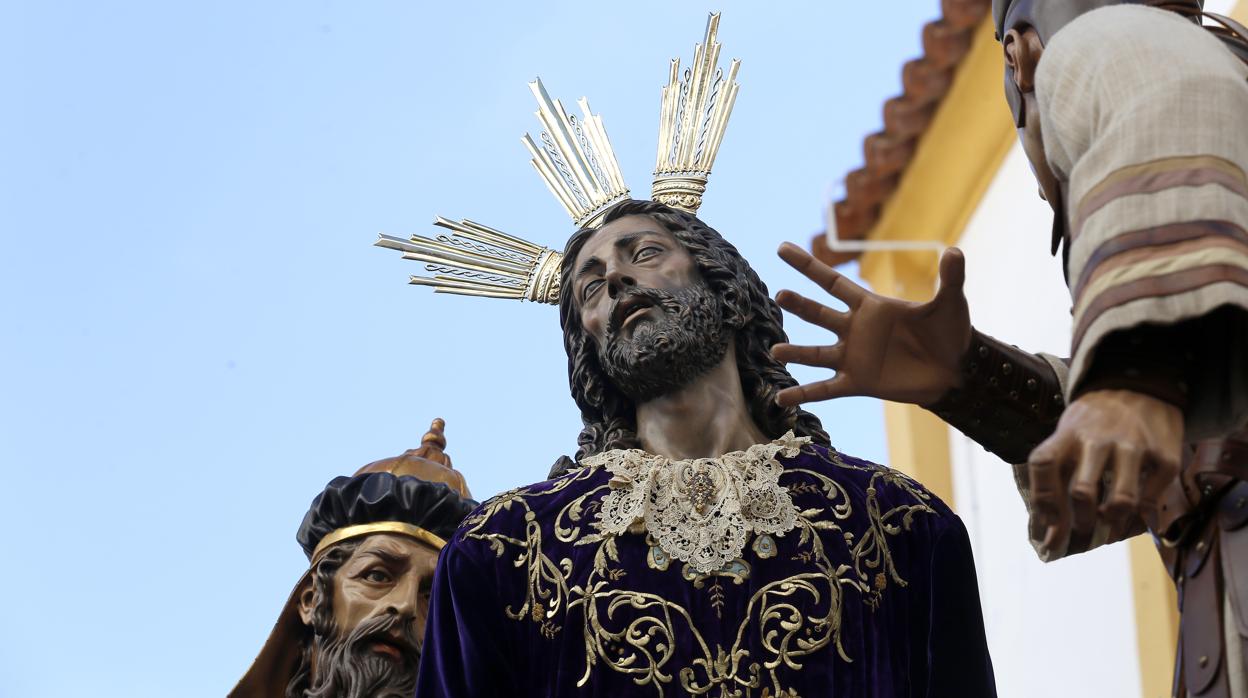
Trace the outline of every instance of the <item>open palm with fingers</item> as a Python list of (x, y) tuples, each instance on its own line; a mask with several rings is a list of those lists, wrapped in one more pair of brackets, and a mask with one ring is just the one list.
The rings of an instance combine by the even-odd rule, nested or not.
[(778, 361), (833, 369), (834, 377), (780, 391), (777, 400), (785, 406), (855, 395), (923, 405), (931, 404), (961, 383), (959, 367), (971, 341), (971, 326), (963, 285), (965, 273), (963, 253), (951, 247), (940, 260), (940, 287), (932, 301), (918, 303), (882, 296), (866, 290), (792, 243), (784, 243), (778, 251), (779, 257), (849, 307), (842, 312), (789, 290), (781, 290), (775, 298), (781, 307), (804, 320), (835, 333), (838, 341), (831, 345), (803, 346), (779, 343), (771, 350)]

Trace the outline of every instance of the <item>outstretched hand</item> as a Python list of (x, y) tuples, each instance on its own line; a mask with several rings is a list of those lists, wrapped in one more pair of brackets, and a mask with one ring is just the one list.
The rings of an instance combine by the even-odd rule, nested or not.
[(780, 306), (800, 318), (835, 333), (839, 341), (829, 345), (801, 346), (784, 343), (773, 346), (772, 353), (778, 361), (827, 368), (837, 372), (834, 377), (780, 391), (776, 399), (784, 406), (857, 395), (922, 405), (931, 404), (961, 383), (960, 363), (971, 341), (971, 325), (963, 286), (965, 274), (963, 253), (952, 247), (940, 259), (940, 287), (933, 299), (922, 304), (879, 295), (866, 290), (792, 243), (783, 243), (778, 252), (780, 258), (848, 306), (844, 313), (789, 290), (781, 290), (775, 298)]

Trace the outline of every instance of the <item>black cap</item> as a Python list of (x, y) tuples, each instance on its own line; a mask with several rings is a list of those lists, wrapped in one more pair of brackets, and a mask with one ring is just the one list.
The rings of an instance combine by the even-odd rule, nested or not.
[(395, 522), (417, 527), (443, 540), (449, 539), (465, 516), (477, 506), (476, 501), (462, 497), (445, 483), (427, 481), (411, 476), (396, 476), (387, 472), (372, 472), (348, 477), (335, 477), (313, 501), (297, 533), (297, 540), (310, 560), (320, 541), (327, 536), (346, 527), (387, 522)]

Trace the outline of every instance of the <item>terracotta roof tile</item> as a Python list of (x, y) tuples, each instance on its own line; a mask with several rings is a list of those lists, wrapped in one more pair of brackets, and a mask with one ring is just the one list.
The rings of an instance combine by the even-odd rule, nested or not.
[[(975, 28), (990, 10), (990, 0), (941, 0), (941, 18), (924, 25), (922, 32), (923, 56), (907, 62), (902, 68), (903, 93), (888, 100), (883, 105), (883, 131), (866, 136), (863, 143), (864, 166), (849, 173), (844, 177), (845, 197), (833, 205), (833, 213), (840, 238), (845, 240), (864, 239), (878, 220), (881, 210), (895, 190), (901, 176), (913, 157), (917, 143), (929, 125), (934, 114), (950, 87), (955, 70), (969, 50)], [(824, 233), (819, 233), (812, 242), (812, 253), (829, 264), (841, 264), (857, 257), (858, 253), (833, 251), (827, 247)]]

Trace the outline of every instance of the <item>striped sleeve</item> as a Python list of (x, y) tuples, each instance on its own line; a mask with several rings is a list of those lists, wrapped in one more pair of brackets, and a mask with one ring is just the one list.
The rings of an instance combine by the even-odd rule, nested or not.
[[(1248, 68), (1207, 32), (1175, 14), (1141, 6), (1118, 5), (1089, 12), (1054, 35), (1042, 58), (1035, 80), (1046, 152), (1056, 175), (1065, 183), (1069, 234), (1067, 276), (1072, 295), (1073, 326), (1068, 401), (1086, 376), (1098, 346), (1110, 335), (1146, 324), (1167, 326), (1199, 318), (1226, 306), (1248, 309)], [(1192, 400), (1211, 399), (1217, 408), (1195, 404), (1189, 411), (1189, 424), (1198, 433), (1224, 433), (1248, 418), (1248, 395), (1234, 399), (1222, 394), (1192, 395)], [(1220, 351), (1219, 365), (1201, 366), (1206, 372), (1243, 375), (1244, 352)], [(1192, 414), (1212, 418), (1212, 423), (1192, 425)]]

